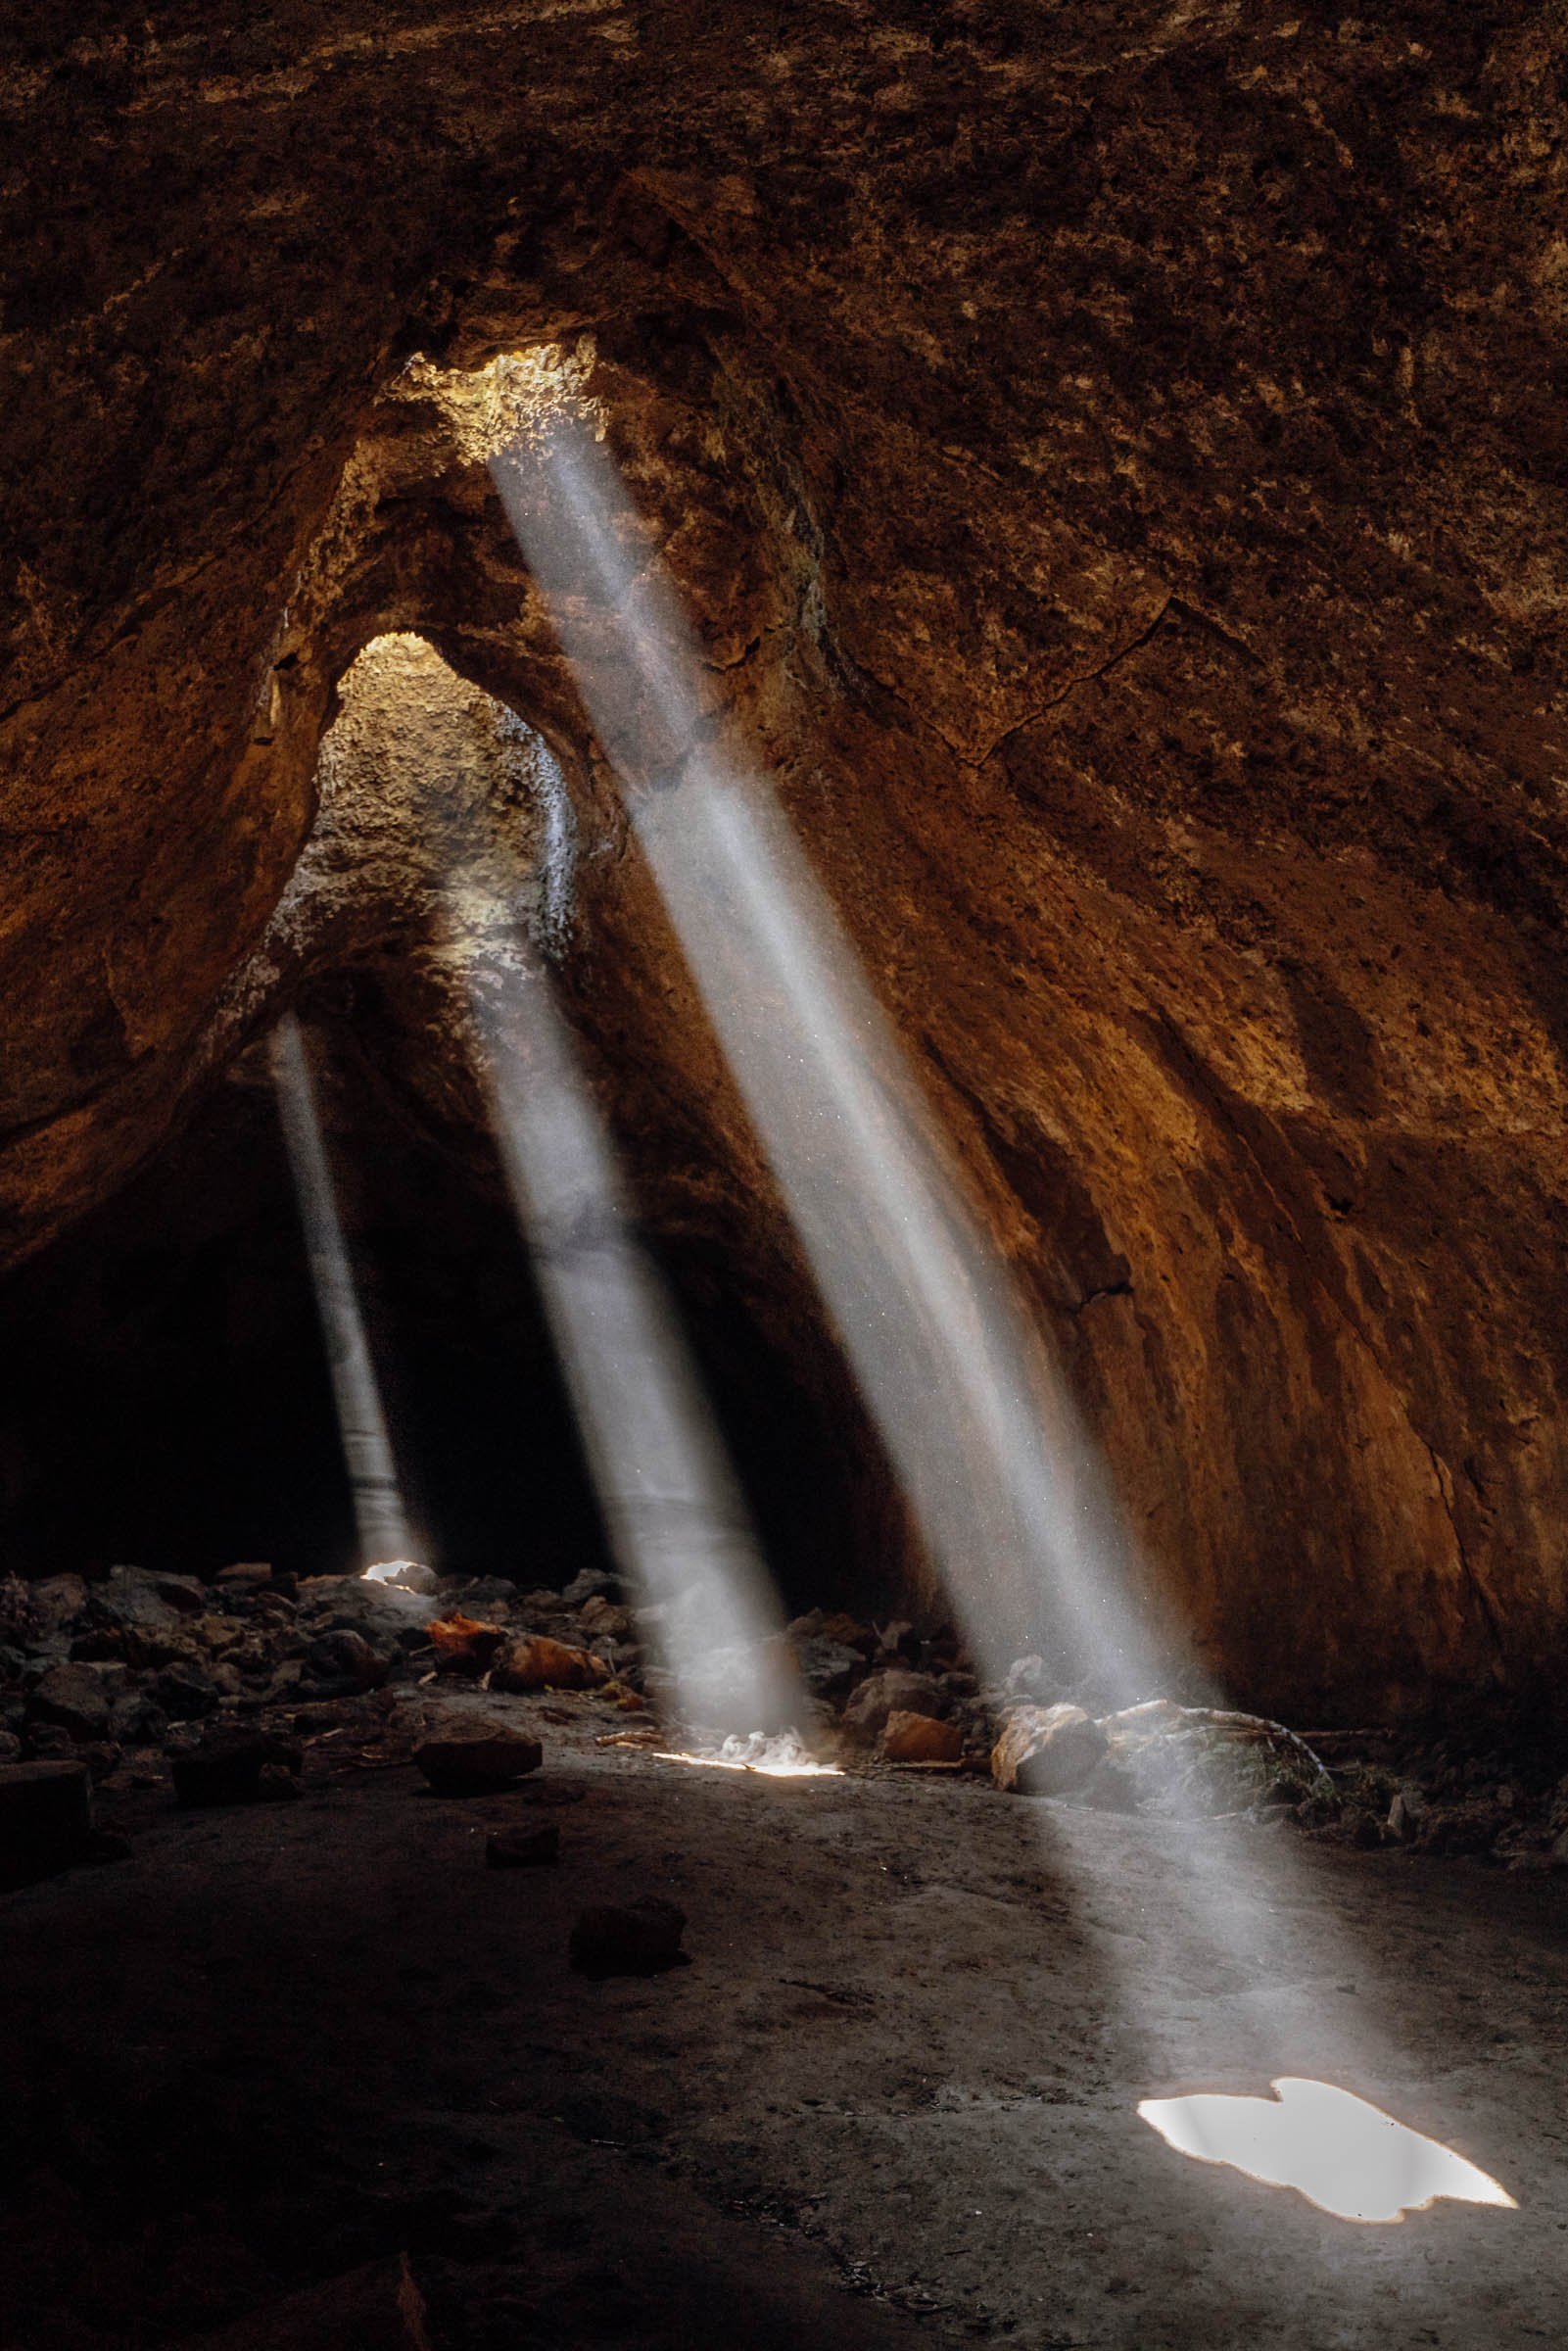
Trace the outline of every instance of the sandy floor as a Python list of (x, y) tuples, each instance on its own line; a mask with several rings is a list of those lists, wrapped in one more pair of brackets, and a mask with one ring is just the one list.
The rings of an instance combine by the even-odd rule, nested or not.
[[(147, 1791), (131, 1859), (40, 1885), (0, 1903), (0, 1977), (9, 2199), (0, 2332), (8, 2351), (131, 2351), (193, 2335), (377, 2254), (407, 2252), (441, 2351), (999, 2341), (1134, 2351), (1560, 2343), (1568, 2289), (1568, 1886), (1392, 1853), (1353, 1854), (1254, 1826), (1177, 1828), (1002, 1797), (984, 1784), (914, 1777), (784, 1782), (685, 1768), (592, 1744), (605, 1717), (588, 1703), (545, 1726), (546, 1772), (504, 1798), (436, 1799), (409, 1766), (370, 1769), (313, 1751), (303, 1802), (187, 1816)], [(1173, 2154), (1135, 2114), (1138, 2098), (1202, 2087), (1259, 2093), (1287, 2071), (1337, 2080), (1471, 2156), (1518, 2197), (1517, 2213), (1443, 2203), (1384, 2229), (1334, 2222), (1294, 2195)], [(690, 1965), (654, 1980), (589, 1984), (567, 1968), (566, 1936), (580, 1907), (662, 1893), (688, 1911)], [(562, 1829), (558, 1868), (487, 1870), (488, 1829), (546, 1817)]]

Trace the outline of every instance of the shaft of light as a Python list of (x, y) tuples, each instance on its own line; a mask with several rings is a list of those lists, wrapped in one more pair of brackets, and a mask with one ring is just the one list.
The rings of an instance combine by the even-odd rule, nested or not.
[(488, 961), (474, 997), (496, 1128), (617, 1565), (644, 1607), (653, 1607), (652, 1640), (686, 1721), (708, 1731), (749, 1734), (783, 1727), (799, 1698), (784, 1656), (768, 1578), (749, 1518), (663, 1284), (628, 1216), (610, 1144), (546, 977), (517, 948)]
[(406, 1559), (413, 1552), (396, 1463), (339, 1211), (305, 1043), (298, 1022), (291, 1014), (280, 1023), (271, 1039), (271, 1069), (330, 1370), (343, 1450), (349, 1476), (362, 1568), (381, 1561)]
[(627, 782), (634, 825), (860, 1383), (973, 1648), (991, 1666), (1003, 1664), (1021, 1640), (1052, 1649), (1071, 1675), (1089, 1673), (1114, 1703), (1147, 1695), (1158, 1684), (1149, 1633), (1130, 1598), (1126, 1559), (1102, 1473), (946, 1164), (894, 1042), (820, 888), (764, 786), (711, 742), (697, 655), (606, 456), (580, 410), (564, 398), (533, 434), (491, 461), (492, 474), (552, 617), (600, 740)]

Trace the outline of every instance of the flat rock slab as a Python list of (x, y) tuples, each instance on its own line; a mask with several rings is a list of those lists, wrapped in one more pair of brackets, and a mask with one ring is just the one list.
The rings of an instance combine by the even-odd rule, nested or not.
[(507, 1786), (539, 1769), (544, 1757), (540, 1741), (506, 1723), (484, 1717), (474, 1717), (467, 1721), (444, 1726), (415, 1750), (414, 1760), (434, 1790), (442, 1794), (471, 1794)]

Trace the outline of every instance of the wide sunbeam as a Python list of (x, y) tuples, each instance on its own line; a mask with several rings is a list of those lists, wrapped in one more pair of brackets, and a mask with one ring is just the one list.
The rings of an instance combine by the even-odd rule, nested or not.
[[(1032, 1337), (836, 919), (763, 780), (726, 746), (709, 681), (572, 372), (534, 365), (523, 426), (488, 458), (493, 478), (547, 605), (600, 742), (621, 775), (633, 825), (798, 1230), (820, 1288), (974, 1655), (994, 1676), (1025, 1640), (1105, 1708), (1147, 1699), (1174, 1678), (1179, 1653), (1135, 1559), (1102, 1467), (1060, 1378)], [(1278, 1859), (1219, 1821), (1169, 1869), (1166, 1934), (1175, 1963), (1201, 1985), (1249, 1918), (1271, 1939), (1288, 1929), (1291, 1884)], [(1327, 2026), (1319, 1992), (1283, 1973), (1278, 1998), (1228, 2020), (1230, 2042), (1265, 2066), (1329, 2039), (1340, 2060), (1380, 2076), (1377, 2026)], [(1223, 2011), (1198, 2001), (1184, 2055), (1214, 2063)], [(1344, 1967), (1331, 1925), (1314, 1921), (1320, 1968)], [(1169, 2026), (1150, 2039), (1149, 2063), (1169, 2063)]]

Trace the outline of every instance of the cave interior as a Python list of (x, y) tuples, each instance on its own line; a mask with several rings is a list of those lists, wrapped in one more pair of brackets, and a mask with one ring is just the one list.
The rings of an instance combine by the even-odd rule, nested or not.
[(0, 84), (18, 158), (5, 189), (0, 1183), (0, 2351), (681, 2351), (703, 2343), (1397, 2350), (1557, 2340), (1567, 2269), (1568, 1714), (1568, 707), (1561, 659), (1568, 592), (1568, 47), (1550, 11), (1397, 0), (1379, 15), (992, 0), (296, 0), (239, 27), (163, 0), (139, 24), (24, 6)]

